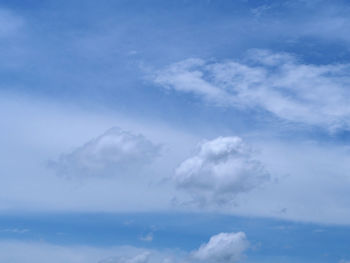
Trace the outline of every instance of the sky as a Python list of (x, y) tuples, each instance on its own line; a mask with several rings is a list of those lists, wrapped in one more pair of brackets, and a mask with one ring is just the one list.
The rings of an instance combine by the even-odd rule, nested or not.
[(350, 38), (348, 34), (350, 5), (348, 1), (304, 0), (283, 1), (245, 0), (125, 0), (85, 1), (0, 0), (0, 261), (14, 263), (249, 263), (350, 263)]

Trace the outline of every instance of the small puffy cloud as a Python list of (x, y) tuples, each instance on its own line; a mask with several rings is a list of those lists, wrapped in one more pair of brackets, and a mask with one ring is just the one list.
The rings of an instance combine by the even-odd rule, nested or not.
[(216, 139), (202, 143), (199, 148), (196, 154), (183, 162), (177, 169), (174, 178), (176, 184), (178, 188), (185, 190), (191, 194), (197, 202), (203, 205), (208, 203), (225, 204), (233, 201), (236, 195), (240, 193), (249, 191), (258, 186), (269, 179), (269, 175), (262, 164), (258, 161), (254, 159), (254, 152), (245, 144), (241, 138), (237, 137), (218, 137)]
[(136, 135), (118, 128), (111, 128), (99, 137), (95, 138), (68, 154), (61, 155), (58, 161), (50, 161), (49, 166), (53, 168), (61, 175), (70, 177), (79, 176), (112, 176), (129, 171), (134, 171), (153, 161), (155, 157), (159, 154), (159, 146), (154, 144), (142, 135)]
[(148, 242), (152, 242), (153, 241), (153, 237), (154, 237), (152, 232), (151, 232), (146, 235), (141, 236), (139, 239), (142, 241)]
[(192, 257), (200, 262), (225, 263), (233, 263), (237, 262), (242, 258), (243, 254), (249, 247), (249, 243), (247, 240), (245, 233), (241, 232), (236, 233), (222, 233), (215, 235), (211, 237), (208, 243), (201, 245), (199, 249), (193, 252), (192, 253)]
[(241, 110), (258, 109), (266, 111), (282, 120), (292, 122), (319, 126), (331, 130), (350, 127), (350, 109), (348, 105), (350, 78), (350, 64), (328, 64), (318, 65), (302, 63), (297, 57), (287, 53), (272, 52), (265, 50), (251, 50), (242, 61), (231, 61), (215, 62), (198, 59), (189, 59), (176, 63), (156, 72), (154, 76), (154, 82), (165, 88), (187, 93), (191, 93), (217, 105), (236, 108)]

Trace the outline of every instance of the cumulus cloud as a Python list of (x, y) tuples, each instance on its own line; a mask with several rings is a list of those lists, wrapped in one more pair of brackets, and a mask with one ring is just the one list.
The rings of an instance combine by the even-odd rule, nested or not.
[(156, 72), (154, 76), (154, 82), (166, 88), (198, 95), (208, 101), (221, 106), (233, 107), (245, 110), (254, 108), (266, 111), (283, 120), (324, 127), (328, 129), (333, 129), (350, 126), (350, 109), (348, 105), (348, 99), (350, 95), (350, 64), (336, 64), (316, 65), (303, 63), (291, 54), (270, 52), (266, 50), (250, 50), (244, 60), (240, 61), (209, 62), (201, 59), (190, 59), (173, 64), (162, 70)]
[(225, 204), (233, 201), (236, 195), (240, 193), (249, 191), (258, 186), (269, 179), (269, 175), (262, 164), (258, 161), (254, 159), (254, 152), (245, 144), (241, 138), (237, 137), (218, 137), (216, 139), (202, 143), (199, 147), (197, 153), (180, 164), (175, 173), (174, 179), (178, 188), (185, 190), (192, 194), (195, 200), (201, 204), (213, 203), (218, 204)]
[(70, 153), (61, 155), (58, 161), (51, 161), (49, 165), (57, 171), (61, 175), (70, 177), (73, 176), (112, 176), (129, 171), (134, 171), (151, 162), (159, 153), (159, 146), (154, 144), (142, 135), (136, 135), (118, 128), (111, 128), (103, 134), (93, 139)]
[(239, 261), (242, 257), (244, 252), (248, 249), (249, 245), (245, 233), (241, 232), (236, 233), (222, 233), (215, 235), (211, 237), (208, 243), (204, 244), (197, 250), (192, 253), (192, 257), (202, 262), (225, 263), (234, 263)]

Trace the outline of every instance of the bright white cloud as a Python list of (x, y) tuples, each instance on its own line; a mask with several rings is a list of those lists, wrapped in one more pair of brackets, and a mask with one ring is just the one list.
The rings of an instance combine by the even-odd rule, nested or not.
[(187, 191), (193, 195), (196, 201), (203, 205), (209, 203), (224, 204), (233, 201), (236, 195), (240, 193), (249, 191), (258, 186), (269, 179), (269, 175), (260, 162), (254, 159), (253, 151), (238, 137), (219, 137), (213, 140), (207, 141), (201, 144), (197, 153), (180, 164), (176, 171), (174, 179), (178, 187)]
[(159, 152), (159, 146), (154, 144), (142, 135), (136, 135), (118, 128), (111, 128), (99, 137), (95, 138), (68, 154), (63, 154), (58, 161), (50, 163), (50, 166), (57, 170), (59, 174), (66, 176), (113, 176), (130, 170), (134, 171), (146, 164), (152, 162)]
[(221, 233), (211, 237), (208, 243), (204, 244), (197, 250), (192, 253), (192, 257), (201, 261), (201, 262), (224, 263), (233, 263), (237, 262), (242, 258), (243, 254), (249, 247), (249, 242), (247, 241), (245, 233), (241, 232), (236, 233)]
[(348, 105), (348, 99), (350, 95), (350, 64), (333, 64), (321, 65), (305, 64), (301, 62), (294, 55), (283, 53), (275, 53), (264, 50), (251, 50), (243, 61), (208, 62), (200, 59), (189, 59), (172, 65), (155, 73), (154, 81), (164, 87), (173, 89), (178, 91), (196, 94), (211, 102), (223, 106), (239, 108), (244, 110), (254, 108), (264, 110), (283, 120), (311, 125), (316, 125), (331, 129), (350, 126), (350, 109)]

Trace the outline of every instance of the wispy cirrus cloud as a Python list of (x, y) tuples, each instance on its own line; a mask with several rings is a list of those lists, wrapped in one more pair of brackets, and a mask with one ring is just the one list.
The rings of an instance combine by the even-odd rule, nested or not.
[(350, 109), (348, 105), (350, 94), (350, 64), (330, 64), (320, 65), (304, 63), (292, 54), (274, 52), (266, 50), (251, 50), (242, 61), (224, 61), (212, 62), (199, 59), (189, 59), (171, 65), (154, 73), (154, 82), (163, 87), (175, 91), (195, 94), (209, 102), (224, 107), (232, 107), (244, 110), (256, 109), (265, 111), (284, 121), (319, 126), (331, 130), (350, 127)]
[(30, 231), (29, 229), (23, 228), (6, 228), (4, 229), (0, 229), (0, 234), (1, 232), (3, 233), (7, 233), (20, 234), (24, 234)]

